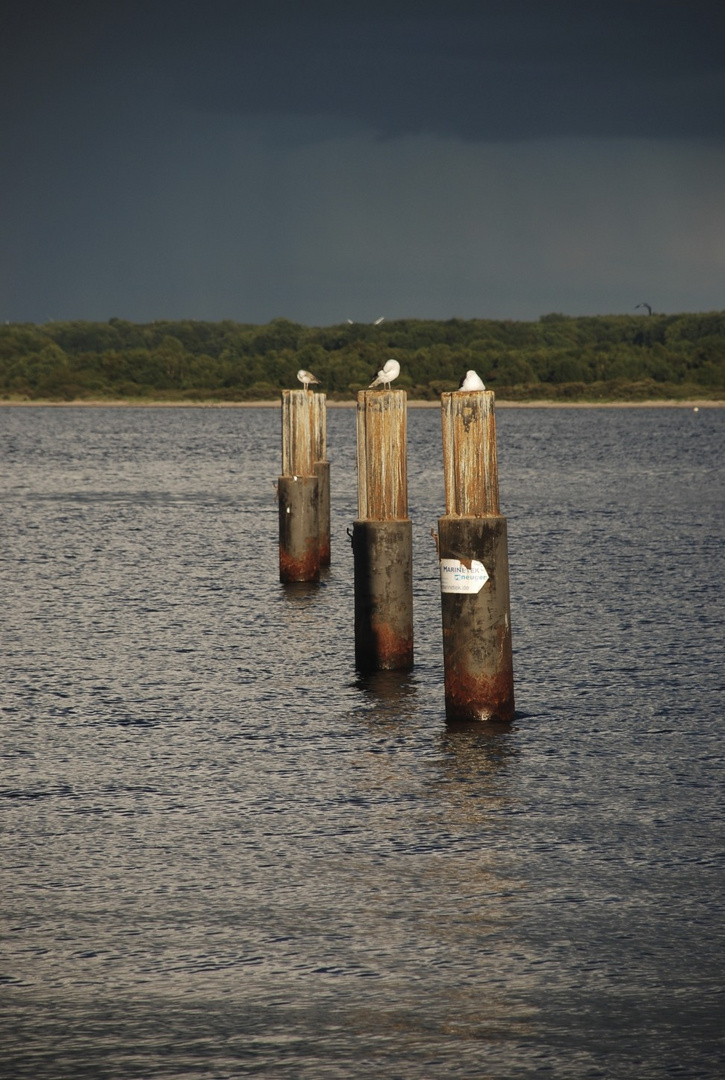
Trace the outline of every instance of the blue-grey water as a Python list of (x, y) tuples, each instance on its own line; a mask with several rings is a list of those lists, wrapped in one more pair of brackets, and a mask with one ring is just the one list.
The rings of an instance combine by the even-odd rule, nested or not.
[(508, 519), (517, 718), (511, 729), (445, 727), (439, 590), (433, 528), (444, 507), (438, 410), (410, 410), (409, 485), (414, 534), (416, 668), (363, 681), (354, 672), (352, 557), (346, 532), (357, 514), (353, 409), (329, 410), (334, 563), (319, 587), (279, 585), (274, 482), (281, 466), (277, 409), (3, 407), (0, 411), (0, 622), (0, 827), (0, 1077), (21, 1080), (267, 1077), (294, 1080), (325, 1078), (721, 1078), (725, 1073), (723, 878), (723, 637), (725, 409), (501, 409), (497, 415), (501, 502)]

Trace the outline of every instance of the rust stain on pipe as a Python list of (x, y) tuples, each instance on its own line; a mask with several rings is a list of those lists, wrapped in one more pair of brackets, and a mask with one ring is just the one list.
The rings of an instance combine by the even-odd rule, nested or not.
[(329, 566), (331, 562), (331, 545), (329, 535), (322, 536), (321, 534), (319, 545), (319, 561), (321, 566)]
[(279, 553), (280, 579), (285, 582), (296, 582), (315, 581), (319, 579), (320, 557), (316, 543), (310, 544), (306, 553), (301, 556), (296, 556), (287, 551), (280, 542)]
[(456, 721), (475, 720), (495, 720), (512, 721), (514, 717), (513, 670), (499, 670), (495, 674), (474, 676), (468, 669), (449, 663), (445, 671), (445, 690), (447, 719)]
[(374, 620), (370, 631), (372, 639), (370, 652), (375, 658), (375, 668), (382, 670), (399, 670), (412, 666), (413, 649), (414, 645), (412, 632), (406, 635), (401, 635), (399, 631), (385, 622)]

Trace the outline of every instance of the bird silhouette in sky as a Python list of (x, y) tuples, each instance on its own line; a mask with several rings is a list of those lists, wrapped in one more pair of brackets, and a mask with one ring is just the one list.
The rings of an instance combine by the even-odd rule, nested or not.
[(635, 310), (639, 308), (647, 308), (648, 315), (652, 315), (652, 308), (650, 304), (644, 302), (636, 305)]

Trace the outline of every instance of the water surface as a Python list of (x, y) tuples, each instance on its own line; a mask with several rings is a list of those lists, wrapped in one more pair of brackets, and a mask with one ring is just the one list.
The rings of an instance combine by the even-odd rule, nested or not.
[(721, 1077), (725, 1070), (723, 1034), (723, 456), (725, 409), (505, 409), (498, 416), (501, 505), (508, 518), (517, 717), (511, 729), (445, 727), (437, 563), (431, 532), (444, 506), (438, 411), (410, 411), (409, 484), (414, 533), (416, 670), (359, 680), (354, 669), (352, 557), (346, 530), (357, 515), (353, 410), (330, 410), (328, 419), (333, 498), (333, 566), (318, 587), (279, 585), (274, 483), (280, 468), (279, 412), (267, 409), (5, 408), (0, 408), (1, 678), (0, 1076), (25, 1080), (239, 1077), (308, 1078)]

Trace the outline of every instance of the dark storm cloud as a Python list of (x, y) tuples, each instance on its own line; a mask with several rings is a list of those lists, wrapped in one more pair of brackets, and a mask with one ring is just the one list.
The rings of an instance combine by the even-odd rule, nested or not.
[(552, 309), (573, 314), (629, 310), (645, 298), (661, 311), (721, 308), (725, 285), (725, 5), (722, 0), (336, 0), (22, 0), (4, 12), (0, 48), (0, 319), (38, 321), (56, 318), (232, 318), (261, 322), (278, 315), (318, 324), (380, 316), (533, 318)]
[(5, 69), (14, 93), (4, 95), (6, 105), (86, 89), (112, 72), (129, 95), (142, 72), (165, 80), (179, 107), (238, 114), (330, 115), (384, 136), (424, 133), (486, 141), (555, 137), (721, 137), (725, 132), (725, 5), (719, 0), (497, 0), (327, 3), (322, 0), (250, 2), (131, 0), (121, 5), (53, 3), (18, 5), (5, 31)]
[(721, 136), (725, 130), (724, 12), (721, 4), (635, 0), (578, 3), (509, 0), (505, 3), (434, 4), (358, 10), (340, 6), (335, 16), (301, 5), (262, 22), (245, 25), (243, 17), (231, 18), (223, 46), (199, 29), (194, 51), (199, 63), (175, 74), (191, 100), (212, 110), (336, 113), (387, 136), (421, 132), (479, 140), (504, 140), (537, 137), (663, 137)]

